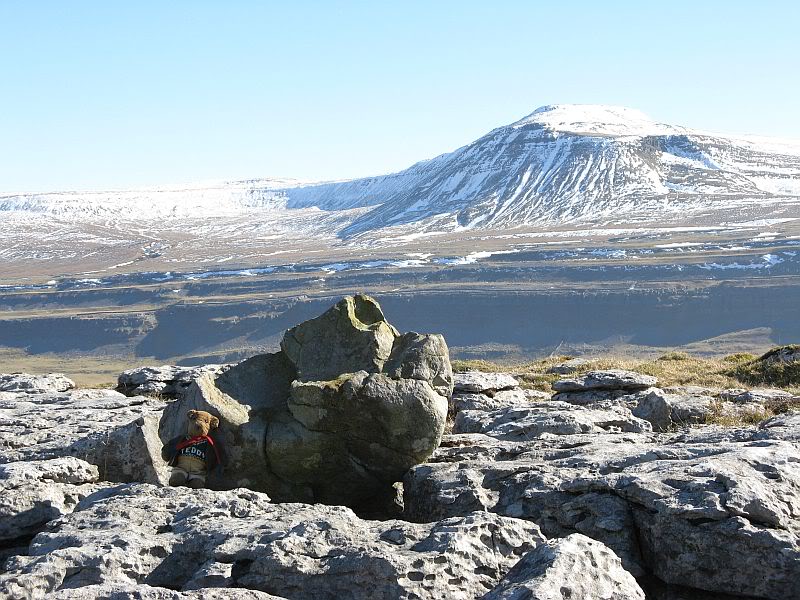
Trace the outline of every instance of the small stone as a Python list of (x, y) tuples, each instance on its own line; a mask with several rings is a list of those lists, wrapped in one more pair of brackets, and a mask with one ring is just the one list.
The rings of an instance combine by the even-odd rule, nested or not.
[(579, 378), (559, 380), (553, 384), (553, 389), (559, 392), (569, 392), (589, 390), (638, 390), (657, 386), (657, 378), (630, 371), (618, 370), (599, 370), (589, 372)]
[(554, 374), (570, 374), (574, 373), (592, 362), (591, 360), (580, 358), (576, 358), (551, 366), (547, 371), (547, 373)]
[(790, 400), (796, 399), (793, 394), (784, 390), (765, 388), (751, 389), (753, 390), (737, 389), (727, 389), (720, 392), (720, 397), (724, 400), (737, 403), (763, 403), (771, 401)]
[(510, 375), (505, 373), (491, 373), (476, 371), (469, 371), (454, 374), (454, 393), (493, 393), (502, 390), (512, 389), (519, 387), (519, 381)]
[(0, 374), (0, 392), (14, 392), (30, 394), (55, 393), (66, 391), (75, 388), (75, 383), (64, 375), (59, 373), (50, 373), (46, 375), (32, 375), (24, 373), (15, 373), (13, 374)]

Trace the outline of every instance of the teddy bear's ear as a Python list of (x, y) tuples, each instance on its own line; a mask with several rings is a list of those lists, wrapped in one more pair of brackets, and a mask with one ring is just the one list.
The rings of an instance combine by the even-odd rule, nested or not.
[(219, 424), (219, 420), (216, 416), (211, 416), (210, 421), (210, 426), (213, 430), (214, 429), (218, 428)]
[(189, 410), (187, 414), (187, 417), (192, 420), (196, 419), (197, 417), (197, 411), (195, 410)]

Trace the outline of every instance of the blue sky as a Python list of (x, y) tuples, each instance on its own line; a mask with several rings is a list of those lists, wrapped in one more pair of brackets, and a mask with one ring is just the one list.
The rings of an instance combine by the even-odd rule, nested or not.
[(635, 107), (661, 121), (719, 131), (800, 138), (800, 34), (800, 2), (598, 2), (449, 2), (255, 2), (146, 2), (0, 0), (0, 191), (116, 188), (219, 179), (279, 176), (318, 179), (343, 178), (389, 172), (458, 147), (547, 103), (605, 103)]

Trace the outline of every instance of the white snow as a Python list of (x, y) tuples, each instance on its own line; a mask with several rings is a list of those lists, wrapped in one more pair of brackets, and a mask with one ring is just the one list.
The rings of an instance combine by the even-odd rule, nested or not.
[(698, 246), (703, 246), (706, 244), (702, 242), (676, 242), (678, 243), (658, 244), (653, 247), (664, 249), (668, 249), (689, 247)]
[(795, 216), (790, 218), (759, 219), (750, 221), (726, 223), (726, 225), (734, 225), (740, 227), (763, 227), (790, 222), (798, 220)]
[(492, 252), (487, 251), (473, 252), (464, 257), (446, 258), (439, 258), (432, 261), (437, 264), (448, 265), (458, 265), (473, 264), (477, 262), (478, 260), (488, 258), (495, 255), (519, 253), (519, 249), (511, 249), (513, 250), (491, 251)]
[(552, 130), (587, 135), (616, 136), (637, 136), (681, 134), (685, 129), (658, 123), (639, 110), (619, 106), (584, 104), (559, 104), (540, 107), (535, 111), (512, 125), (517, 128), (533, 124), (542, 125)]
[(758, 263), (751, 263), (741, 264), (737, 262), (727, 264), (713, 263), (706, 263), (697, 266), (702, 269), (709, 270), (758, 270), (769, 269), (774, 266), (783, 262), (783, 259), (773, 254), (766, 254), (761, 257), (762, 262)]

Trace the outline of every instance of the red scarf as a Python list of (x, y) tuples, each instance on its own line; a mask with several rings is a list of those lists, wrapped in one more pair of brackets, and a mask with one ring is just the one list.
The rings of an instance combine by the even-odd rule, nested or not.
[(217, 464), (221, 464), (219, 452), (213, 441), (211, 437), (206, 435), (202, 435), (189, 438), (182, 441), (177, 444), (176, 449), (178, 451), (182, 450), (182, 449), (197, 443), (204, 441), (204, 440), (208, 442), (214, 451), (217, 460)]

